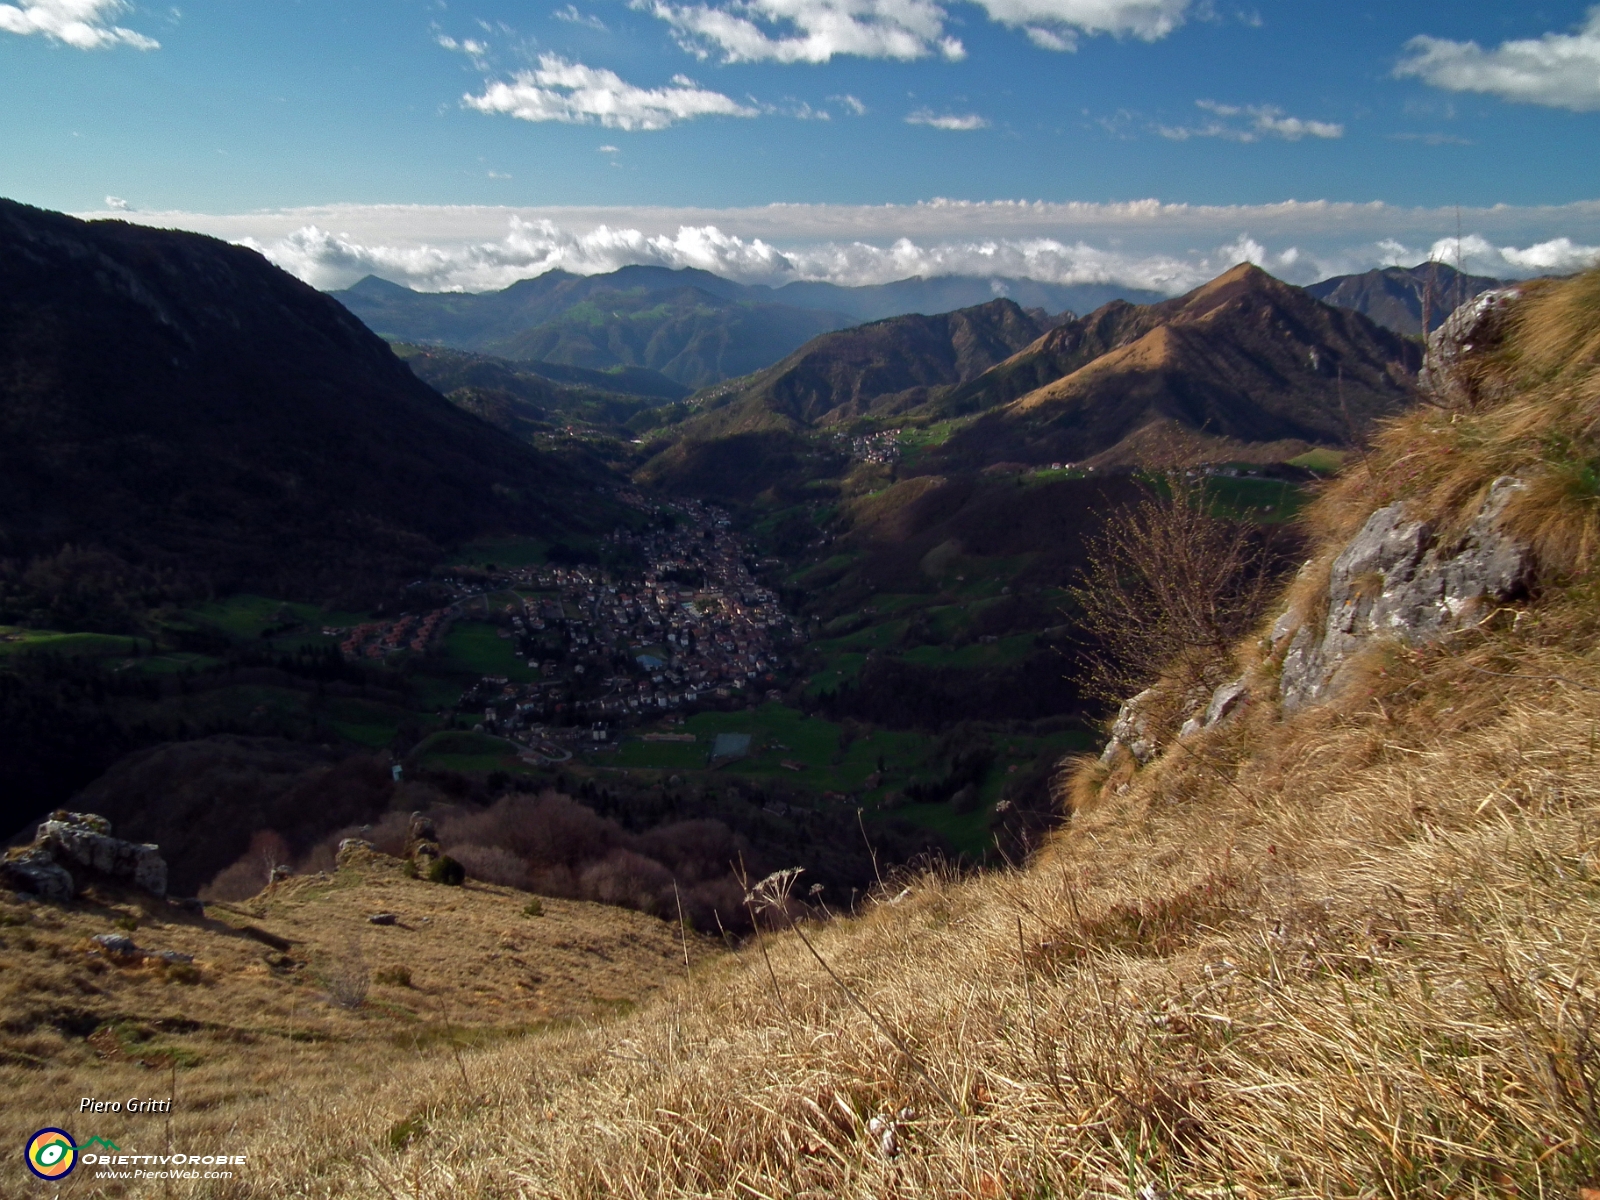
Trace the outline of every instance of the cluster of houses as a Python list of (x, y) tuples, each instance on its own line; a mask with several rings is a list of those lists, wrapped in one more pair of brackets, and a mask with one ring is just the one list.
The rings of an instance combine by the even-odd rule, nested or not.
[(841, 434), (839, 440), (847, 442), (846, 450), (853, 460), (888, 465), (898, 463), (901, 457), (901, 447), (897, 431), (890, 430), (847, 438)]
[(699, 705), (724, 705), (758, 695), (775, 696), (802, 635), (773, 592), (754, 579), (743, 545), (725, 511), (694, 501), (661, 504), (625, 491), (618, 498), (650, 515), (643, 533), (621, 527), (605, 537), (611, 570), (589, 564), (544, 564), (496, 569), (490, 579), (474, 576), (434, 581), (455, 593), (450, 606), (350, 628), (327, 628), (348, 659), (380, 659), (400, 651), (427, 652), (454, 619), (486, 620), (495, 624), (524, 668), (516, 677), (484, 676), (463, 693), (456, 708), (490, 731), (515, 737), (524, 729), (542, 738), (548, 725), (604, 731), (617, 725)]
[(635, 718), (756, 695), (775, 694), (780, 674), (789, 667), (788, 650), (801, 635), (775, 594), (754, 580), (727, 515), (714, 507), (686, 501), (651, 509), (663, 518), (644, 534), (621, 528), (606, 537), (619, 559), (639, 563), (637, 575), (612, 577), (596, 566), (543, 566), (520, 572), (535, 595), (520, 597), (520, 606), (503, 613), (518, 654), (535, 677), (527, 683), (495, 685), (493, 697), (481, 685), (463, 699), (463, 709), (486, 700), (484, 728), (500, 732), (539, 728), (546, 722), (609, 726)]
[(392, 653), (402, 650), (425, 652), (443, 631), (451, 615), (451, 609), (442, 608), (423, 614), (407, 614), (392, 622), (367, 622), (348, 629), (328, 627), (321, 630), (325, 636), (340, 638), (340, 651), (346, 659), (381, 659)]

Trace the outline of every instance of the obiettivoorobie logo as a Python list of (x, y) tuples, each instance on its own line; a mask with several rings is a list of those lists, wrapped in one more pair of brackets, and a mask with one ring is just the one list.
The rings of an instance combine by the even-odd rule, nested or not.
[(32, 1135), (27, 1144), (26, 1157), (29, 1168), (39, 1178), (50, 1180), (59, 1180), (69, 1175), (78, 1163), (78, 1149), (72, 1138), (66, 1131), (56, 1128), (43, 1128)]

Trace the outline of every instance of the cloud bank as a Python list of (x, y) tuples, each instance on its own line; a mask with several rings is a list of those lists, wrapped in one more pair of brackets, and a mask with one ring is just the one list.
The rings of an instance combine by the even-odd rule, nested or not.
[(0, 31), (20, 35), (38, 35), (80, 49), (102, 49), (122, 45), (142, 50), (159, 49), (159, 41), (112, 23), (116, 15), (130, 9), (125, 0), (21, 0), (20, 4), (0, 4)]
[(1183, 23), (1191, 0), (976, 0), (994, 21), (1026, 32), (1032, 41), (1043, 48), (1060, 51), (1075, 51), (1079, 33), (1131, 36), (1152, 42), (1166, 36)]
[(1462, 42), (1425, 36), (1414, 38), (1407, 46), (1408, 56), (1395, 67), (1397, 77), (1416, 77), (1433, 86), (1452, 91), (1486, 93), (1509, 101), (1586, 111), (1600, 110), (1600, 5), (1589, 9), (1586, 22), (1573, 34), (1548, 33), (1539, 38), (1508, 41), (1489, 51), (1472, 41)]
[[(487, 291), (554, 269), (589, 275), (633, 264), (699, 268), (744, 282), (777, 285), (800, 279), (857, 285), (944, 274), (1032, 279), (1060, 283), (1108, 283), (1178, 294), (1247, 259), (1296, 284), (1384, 265), (1457, 260), (1456, 210), (1313, 201), (1251, 206), (1194, 206), (1145, 200), (1117, 204), (931, 201), (906, 206), (780, 205), (741, 209), (598, 208), (516, 209), (493, 207), (343, 206), (220, 216), (184, 213), (90, 213), (196, 230), (252, 246), (313, 286), (337, 289), (370, 273), (424, 291)], [(1459, 262), (1467, 271), (1502, 277), (1569, 272), (1600, 262), (1600, 200), (1538, 208), (1493, 207), (1463, 210)]]
[(624, 82), (615, 72), (568, 61), (556, 54), (541, 55), (538, 70), (520, 72), (510, 81), (488, 82), (482, 94), (463, 96), (463, 104), (488, 114), (506, 114), (525, 121), (603, 125), (624, 130), (660, 130), (678, 122), (709, 115), (754, 117), (759, 110), (739, 104), (722, 93), (701, 89), (685, 76), (675, 76), (668, 87), (647, 90)]

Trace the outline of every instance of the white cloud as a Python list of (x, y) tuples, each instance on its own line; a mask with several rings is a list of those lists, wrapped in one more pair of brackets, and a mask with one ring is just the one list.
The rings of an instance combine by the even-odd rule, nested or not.
[(949, 131), (971, 131), (989, 127), (990, 123), (987, 119), (974, 114), (960, 115), (938, 115), (925, 108), (908, 114), (904, 119), (906, 124), (921, 125)]
[(913, 61), (937, 54), (953, 61), (966, 57), (960, 41), (944, 34), (945, 10), (931, 0), (733, 0), (721, 8), (706, 4), (675, 4), (665, 0), (632, 0), (633, 5), (671, 24), (682, 46), (702, 59), (717, 51), (725, 62), (777, 61), (822, 63), (838, 55)]
[(18, 5), (0, 3), (0, 31), (20, 35), (37, 35), (81, 49), (98, 49), (124, 45), (143, 50), (158, 50), (160, 42), (131, 30), (111, 23), (115, 17), (131, 7), (123, 0), (19, 0)]
[[(844, 284), (882, 283), (918, 274), (1029, 278), (1060, 283), (1110, 283), (1176, 294), (1248, 259), (1294, 283), (1432, 257), (1455, 264), (1456, 210), (1323, 201), (1295, 201), (1253, 206), (1201, 206), (1144, 200), (1115, 203), (932, 200), (906, 205), (771, 205), (736, 209), (354, 205), (222, 215), (106, 211), (88, 214), (198, 231), (254, 246), (287, 269), (320, 287), (344, 287), (370, 272), (422, 290), (488, 291), (557, 267), (586, 275), (634, 263), (700, 267), (740, 281), (777, 285), (794, 280), (823, 280)], [(1600, 260), (1600, 199), (1558, 206), (1462, 208), (1462, 266), (1470, 272), (1506, 278), (1572, 271)]]
[(863, 116), (869, 111), (866, 105), (854, 95), (846, 94), (828, 96), (829, 100), (838, 104), (852, 115), (857, 116)]
[(1253, 143), (1269, 136), (1297, 142), (1308, 136), (1321, 139), (1339, 139), (1346, 132), (1342, 124), (1303, 119), (1286, 115), (1281, 108), (1274, 106), (1240, 106), (1226, 105), (1208, 100), (1198, 100), (1195, 105), (1214, 117), (1198, 126), (1156, 126), (1157, 132), (1168, 139), (1180, 141), (1198, 137), (1213, 137), (1245, 143)]
[(565, 8), (553, 11), (551, 15), (556, 19), (566, 22), (586, 26), (603, 32), (607, 31), (607, 27), (601, 19), (594, 15), (581, 13), (574, 4), (569, 3)]
[[(906, 60), (940, 56), (954, 61), (966, 57), (963, 43), (946, 33), (947, 10), (934, 0), (725, 0), (721, 3), (677, 3), (672, 0), (631, 0), (633, 7), (648, 11), (671, 25), (684, 48), (703, 58), (715, 53), (725, 61), (825, 62), (837, 55)], [(995, 22), (1024, 31), (1035, 44), (1054, 51), (1074, 51), (1079, 34), (1107, 34), (1157, 40), (1181, 25), (1192, 0), (975, 0)]]
[(489, 47), (485, 42), (469, 38), (458, 40), (439, 31), (435, 36), (435, 43), (444, 49), (465, 55), (472, 62), (473, 66), (481, 70), (487, 70)]
[(1471, 146), (1475, 144), (1472, 140), (1461, 136), (1437, 132), (1418, 133), (1414, 132), (1400, 132), (1387, 135), (1390, 140), (1419, 143), (1431, 146)]
[(464, 104), (485, 113), (501, 113), (532, 122), (551, 121), (600, 125), (626, 130), (659, 130), (684, 120), (711, 115), (751, 117), (759, 110), (741, 105), (721, 93), (701, 89), (683, 75), (675, 76), (667, 88), (645, 89), (627, 83), (610, 70), (593, 68), (552, 55), (541, 55), (538, 70), (520, 72), (510, 81), (487, 82), (484, 94), (464, 96)]
[(1508, 41), (1489, 51), (1472, 41), (1461, 42), (1427, 36), (1414, 37), (1406, 46), (1409, 56), (1394, 68), (1397, 77), (1417, 77), (1429, 84), (1449, 91), (1486, 93), (1510, 101), (1587, 111), (1600, 110), (1600, 5), (1589, 9), (1586, 22), (1573, 34), (1548, 33), (1539, 38)]
[(1385, 263), (1408, 265), (1431, 260), (1459, 267), (1467, 272), (1500, 277), (1570, 274), (1600, 264), (1600, 246), (1581, 244), (1564, 235), (1526, 246), (1497, 245), (1480, 233), (1440, 236), (1425, 248), (1414, 248), (1392, 238), (1379, 243), (1386, 255)]
[(1164, 37), (1183, 23), (1191, 0), (977, 0), (993, 20), (1008, 26), (1025, 30), (1031, 41), (1042, 48), (1059, 51), (1075, 51), (1078, 33), (1130, 36), (1152, 42)]
[(606, 144), (597, 148), (597, 153), (608, 154), (615, 154), (620, 153), (620, 148), (614, 145)]
[(103, 200), (107, 209), (118, 212), (126, 212), (130, 210), (131, 206), (127, 200), (116, 196), (107, 195)]

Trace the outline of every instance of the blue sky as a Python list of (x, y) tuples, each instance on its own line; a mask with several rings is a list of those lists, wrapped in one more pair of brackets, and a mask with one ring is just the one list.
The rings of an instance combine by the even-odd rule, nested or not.
[[(1107, 263), (1182, 259), (1202, 271), (1237, 248), (1293, 275), (1433, 249), (1463, 205), (1472, 264), (1504, 274), (1579, 266), (1600, 235), (1600, 11), (1582, 3), (1238, 3), (1211, 0), (658, 0), (518, 4), (506, 0), (201, 0), (176, 7), (111, 0), (0, 1), (0, 70), (7, 92), (0, 143), (0, 195), (74, 212), (117, 211), (250, 240), (324, 286), (365, 265), (420, 286), (494, 286), (532, 263), (600, 270), (619, 256), (724, 267), (735, 274), (867, 280), (899, 266), (981, 272), (984, 256), (891, 254), (902, 237), (916, 249), (1044, 239), (1100, 254), (1098, 265), (989, 255), (1029, 273), (1132, 270)], [(1310, 208), (1285, 223), (1281, 201), (1381, 204), (1323, 220)], [(841, 263), (856, 242), (880, 253), (870, 272)], [(1043, 201), (1030, 224), (990, 201)], [(1116, 206), (1158, 200), (1155, 218)], [(761, 208), (792, 205), (788, 227)]]

